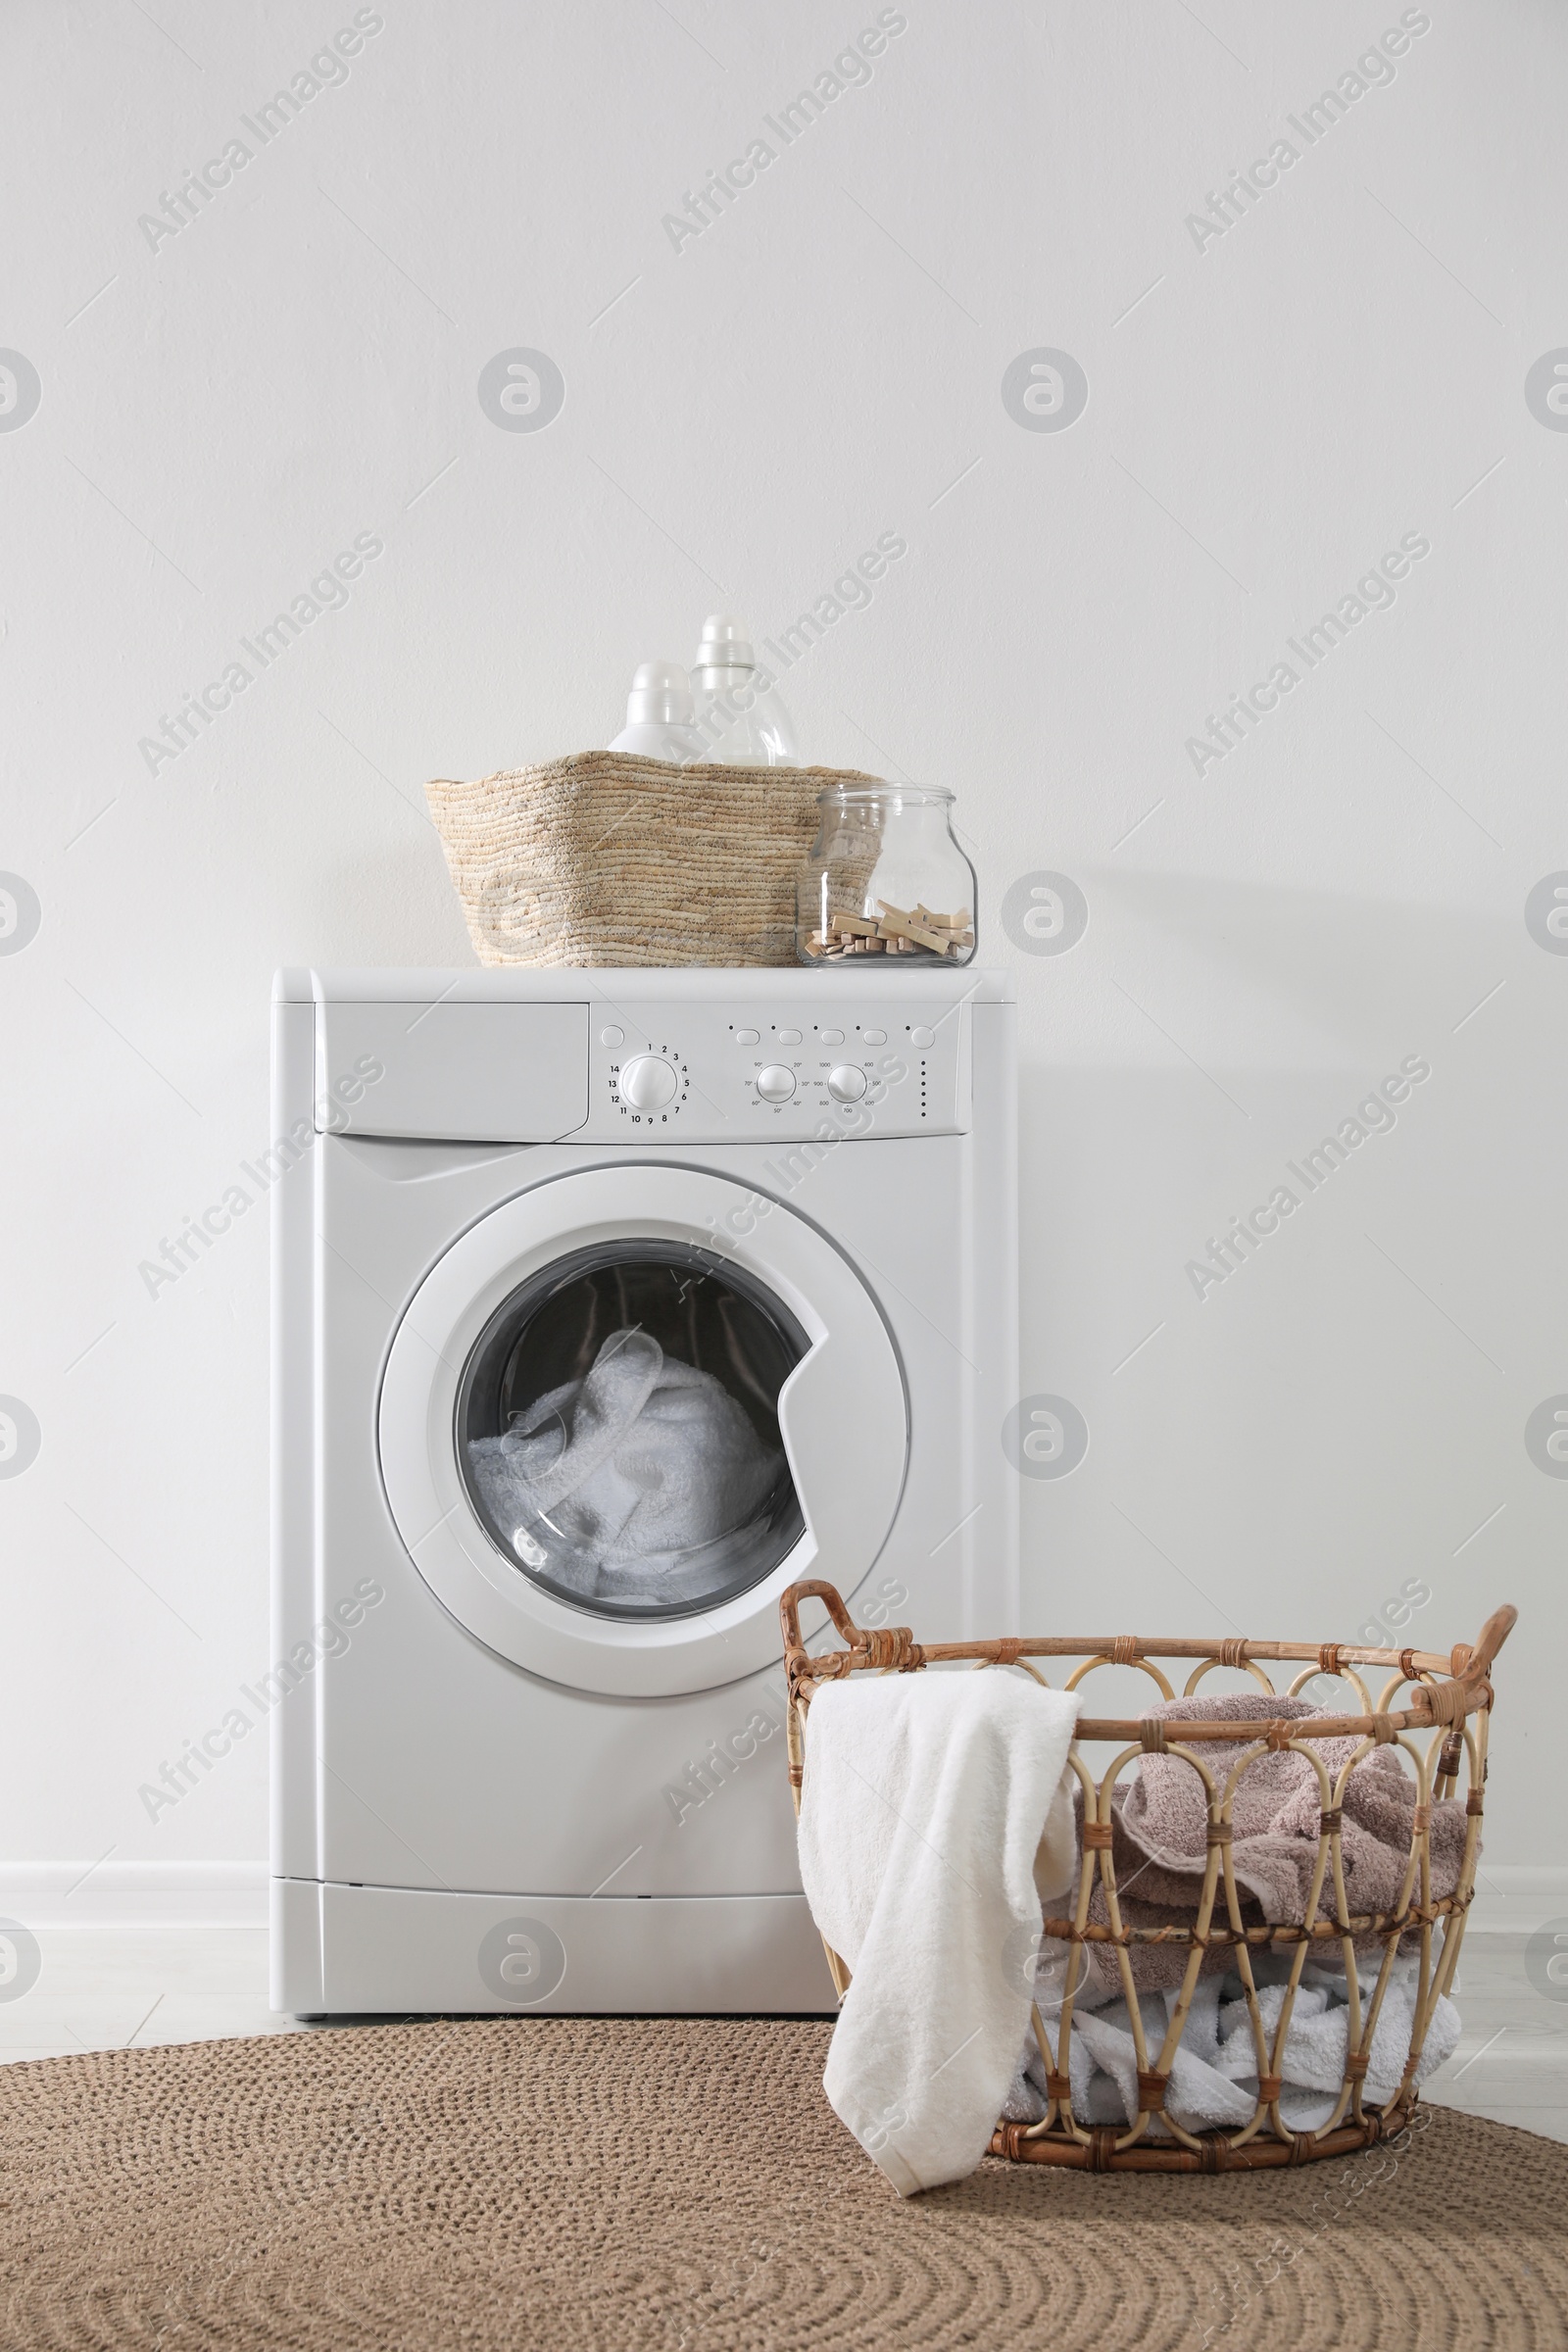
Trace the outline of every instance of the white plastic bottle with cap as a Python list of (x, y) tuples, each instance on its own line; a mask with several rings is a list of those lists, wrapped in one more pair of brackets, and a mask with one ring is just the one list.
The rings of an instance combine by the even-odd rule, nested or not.
[(795, 727), (768, 671), (758, 664), (744, 619), (728, 614), (711, 614), (706, 619), (693, 676), (699, 704), (697, 726), (707, 745), (704, 758), (716, 763), (754, 765), (799, 765)]
[(636, 669), (627, 701), (627, 724), (609, 746), (611, 751), (636, 754), (677, 764), (687, 764), (709, 758), (704, 737), (695, 727), (696, 708), (690, 681), (683, 666), (673, 662), (658, 661), (641, 663)]

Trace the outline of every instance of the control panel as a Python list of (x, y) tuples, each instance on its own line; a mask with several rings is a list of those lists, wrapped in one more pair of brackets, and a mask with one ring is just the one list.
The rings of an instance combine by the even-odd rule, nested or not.
[(836, 999), (805, 1004), (704, 999), (618, 1003), (602, 987), (591, 1002), (331, 1001), (318, 1014), (316, 1125), (335, 1133), (477, 1142), (762, 1143), (963, 1133), (970, 1125), (970, 1024), (990, 1011), (967, 1001), (878, 1001), (858, 993), (841, 1009)]
[(758, 1007), (682, 1004), (658, 1008), (656, 1030), (637, 1025), (637, 1010), (606, 1018), (602, 1006), (591, 1015), (589, 1111), (582, 1138), (672, 1142), (682, 1137), (704, 1142), (963, 1132), (968, 1123), (967, 1004), (934, 1005), (926, 1022), (911, 1018), (906, 1004), (883, 1008), (865, 1004), (817, 1020)]

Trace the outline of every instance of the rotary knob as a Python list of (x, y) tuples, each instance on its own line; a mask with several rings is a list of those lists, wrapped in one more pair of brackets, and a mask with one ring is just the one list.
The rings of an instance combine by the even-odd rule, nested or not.
[(847, 1064), (832, 1068), (827, 1083), (829, 1093), (835, 1101), (847, 1103), (859, 1101), (866, 1094), (868, 1083), (867, 1075), (863, 1068)]
[(669, 1062), (656, 1055), (641, 1055), (630, 1060), (620, 1072), (619, 1091), (623, 1100), (642, 1112), (662, 1109), (674, 1100), (678, 1087), (676, 1071)]
[(766, 1065), (758, 1075), (756, 1085), (759, 1096), (767, 1103), (780, 1104), (789, 1101), (796, 1092), (796, 1080), (793, 1071), (784, 1065)]

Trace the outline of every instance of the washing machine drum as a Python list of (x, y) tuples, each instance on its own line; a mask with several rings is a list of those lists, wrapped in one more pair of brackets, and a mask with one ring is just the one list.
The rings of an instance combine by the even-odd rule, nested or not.
[(470, 1501), (501, 1549), (543, 1589), (593, 1612), (636, 1618), (692, 1614), (728, 1599), (765, 1579), (800, 1544), (805, 1525), (778, 1420), (778, 1396), (810, 1345), (794, 1315), (761, 1286), (696, 1245), (618, 1240), (571, 1251), (525, 1282), (499, 1307), (470, 1354), (458, 1403), (457, 1453)]
[(702, 1171), (625, 1166), (558, 1178), (505, 1202), (459, 1239), (421, 1284), (395, 1336), (380, 1402), (381, 1459), (389, 1501), (414, 1561), (445, 1605), (487, 1643), (532, 1670), (591, 1690), (648, 1693), (703, 1689), (753, 1671), (778, 1654), (777, 1594), (789, 1581), (819, 1573), (852, 1592), (881, 1552), (903, 1490), (908, 1432), (904, 1384), (881, 1312), (845, 1255), (790, 1209)]

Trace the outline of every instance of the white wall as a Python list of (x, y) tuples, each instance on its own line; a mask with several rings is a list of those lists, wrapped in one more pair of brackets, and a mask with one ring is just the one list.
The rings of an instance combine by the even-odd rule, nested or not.
[[(1310, 145), (1288, 122), (1402, 19), (1396, 0), (1115, 0), (1038, 7), (616, 0), (576, 8), (382, 1), (352, 67), (264, 146), (240, 122), (356, 19), (352, 4), (13, 0), (0, 34), (12, 234), (1, 335), (41, 380), (38, 411), (0, 438), (5, 509), (3, 866), (37, 894), (38, 934), (1, 960), (7, 1119), (0, 1388), (37, 1415), (37, 1460), (0, 1485), (7, 1608), (7, 1833), (13, 1856), (188, 1864), (264, 1852), (265, 1763), (257, 1740), (153, 1827), (135, 1791), (265, 1664), (266, 1230), (257, 1212), (155, 1298), (137, 1269), (267, 1142), (266, 1007), (277, 963), (470, 960), (420, 786), (606, 739), (637, 658), (689, 655), (704, 612), (733, 602), (769, 634), (811, 605), (883, 531), (908, 542), (867, 608), (837, 620), (787, 682), (813, 755), (952, 783), (982, 878), (983, 951), (1016, 966), (1025, 1045), (1025, 1393), (1068, 1397), (1091, 1432), (1084, 1461), (1024, 1491), (1031, 1621), (1350, 1639), (1408, 1578), (1431, 1588), (1405, 1638), (1445, 1647), (1510, 1596), (1525, 1618), (1503, 1664), (1489, 1862), (1506, 1874), (1562, 1859), (1562, 1784), (1544, 1729), (1563, 1678), (1565, 1484), (1526, 1452), (1527, 1416), (1565, 1391), (1562, 1056), (1568, 956), (1526, 929), (1526, 895), (1568, 862), (1560, 740), (1568, 416), (1526, 406), (1526, 370), (1567, 340), (1562, 123), (1568, 26), (1548, 0), (1433, 0), (1394, 70)], [(1197, 1297), (1187, 1264), (1411, 1054), (1432, 1074), (1244, 1267)], [(331, 610), (172, 760), (138, 746), (361, 533), (383, 547)], [(551, 355), (566, 400), (544, 431), (498, 430), (475, 395), (485, 363), (515, 346)], [(1008, 366), (1042, 347), (1073, 355), (1090, 396), (1068, 430), (1024, 430), (1001, 397)], [(1287, 649), (1407, 533), (1430, 549), (1311, 673)], [(763, 124), (878, 15), (905, 27), (788, 150)], [(1056, 956), (998, 920), (1005, 893), (1044, 871), (1072, 878), (1088, 931)], [(675, 249), (662, 216), (759, 135), (781, 151), (722, 218)], [(1225, 758), (1195, 760), (1187, 739), (1284, 658), (1301, 682)], [(1243, 219), (1200, 244), (1186, 216), (1282, 136), (1299, 156)], [(178, 234), (151, 237), (138, 218), (238, 134), (253, 156)]]

